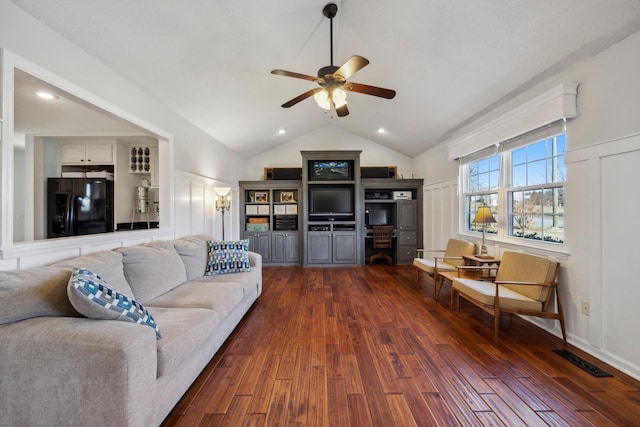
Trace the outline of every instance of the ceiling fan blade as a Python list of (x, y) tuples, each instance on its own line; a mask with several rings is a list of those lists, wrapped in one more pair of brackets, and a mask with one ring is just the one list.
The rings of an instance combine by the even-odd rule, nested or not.
[(312, 76), (289, 71), (276, 69), (271, 71), (272, 74), (296, 78), (313, 81), (315, 82), (317, 79), (317, 77)]
[(344, 80), (348, 80), (351, 76), (364, 67), (370, 63), (366, 58), (356, 55), (354, 55), (333, 74), (338, 75), (344, 78)]
[(341, 107), (335, 109), (338, 116), (339, 117), (343, 117), (349, 115), (349, 111), (347, 105), (348, 104), (346, 104)]
[(312, 89), (298, 96), (283, 104), (282, 105), (283, 108), (288, 108), (312, 96), (317, 92), (322, 90), (322, 88), (315, 88), (317, 89)]
[(388, 99), (394, 98), (396, 94), (395, 90), (388, 89), (357, 83), (350, 82), (344, 85), (345, 90), (371, 95)]

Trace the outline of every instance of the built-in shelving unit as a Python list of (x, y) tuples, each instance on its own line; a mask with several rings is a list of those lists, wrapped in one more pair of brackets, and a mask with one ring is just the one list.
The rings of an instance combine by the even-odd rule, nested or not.
[(304, 264), (309, 266), (330, 265), (358, 265), (362, 263), (361, 254), (362, 242), (362, 198), (360, 182), (360, 151), (302, 151), (303, 222), (303, 230)]
[(372, 252), (371, 243), (371, 228), (375, 225), (395, 225), (394, 242), (392, 257), (397, 264), (410, 264), (417, 255), (417, 248), (422, 246), (422, 193), (423, 179), (361, 179), (364, 194), (365, 232), (364, 260), (368, 259)]
[(240, 182), (240, 190), (242, 198), (240, 207), (243, 230), (242, 234), (244, 238), (249, 240), (249, 249), (262, 255), (263, 263), (288, 264), (299, 264), (301, 259), (300, 242), (300, 215), (299, 203), (301, 192), (301, 181), (244, 181)]
[[(417, 248), (422, 246), (422, 179), (361, 178), (360, 151), (302, 151), (302, 180), (268, 179), (264, 181), (240, 181), (241, 196), (240, 219), (243, 229), (242, 236), (249, 240), (250, 250), (260, 253), (267, 264), (302, 264), (306, 266), (363, 265), (371, 254), (371, 226), (376, 225), (395, 225), (394, 244), (391, 251), (394, 262), (400, 264), (410, 264), (417, 255)], [(393, 170), (395, 175), (395, 167), (383, 167), (385, 171)]]

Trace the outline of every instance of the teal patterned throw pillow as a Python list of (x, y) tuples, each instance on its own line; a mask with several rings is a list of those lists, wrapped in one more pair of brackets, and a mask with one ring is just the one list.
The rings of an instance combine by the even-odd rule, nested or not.
[(81, 268), (74, 268), (67, 289), (70, 302), (78, 312), (89, 318), (95, 319), (127, 321), (148, 326), (155, 330), (157, 339), (161, 337), (158, 326), (146, 308), (132, 298), (117, 292), (110, 288), (104, 280), (98, 275), (89, 270)]
[(250, 271), (250, 266), (248, 254), (248, 240), (242, 240), (238, 241), (207, 241), (208, 251), (208, 260), (205, 275), (225, 274), (229, 273), (246, 272)]

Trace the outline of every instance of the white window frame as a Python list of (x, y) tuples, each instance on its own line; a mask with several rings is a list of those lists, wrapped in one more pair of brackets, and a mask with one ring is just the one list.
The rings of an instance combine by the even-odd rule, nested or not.
[[(497, 221), (497, 233), (485, 233), (485, 240), (494, 242), (498, 244), (505, 243), (517, 246), (532, 248), (547, 252), (567, 253), (566, 238), (564, 234), (562, 243), (513, 236), (509, 235), (509, 193), (513, 191), (523, 191), (542, 188), (546, 189), (566, 187), (566, 181), (521, 187), (512, 187), (512, 150), (500, 151), (500, 171), (499, 186), (497, 190), (493, 190), (474, 192), (469, 192), (469, 163), (461, 163), (459, 170), (462, 190), (459, 195), (459, 234), (473, 238), (481, 238), (482, 231), (475, 231), (467, 228), (467, 196), (480, 196), (484, 194), (497, 194), (498, 201), (494, 216)], [(516, 148), (519, 148), (548, 139), (547, 137)], [(490, 158), (493, 154), (473, 160), (475, 161)]]
[[(518, 186), (513, 185), (513, 153), (516, 150), (531, 146), (548, 140), (563, 135), (565, 136), (565, 150), (562, 155), (563, 159), (566, 152), (566, 129), (565, 132), (546, 137), (504, 152), (505, 162), (506, 165), (508, 162), (509, 179), (504, 181), (510, 186), (505, 188), (505, 200), (507, 212), (505, 218), (505, 234), (511, 238), (528, 241), (539, 241), (547, 244), (560, 245), (564, 246), (565, 236), (565, 231), (563, 225), (562, 242), (552, 241), (545, 240), (544, 227), (540, 239), (517, 236), (513, 234), (511, 219), (512, 209), (510, 205), (512, 200), (511, 194), (516, 192), (539, 191), (545, 192), (546, 190), (561, 189), (564, 191), (566, 184), (566, 178), (562, 181), (547, 181), (543, 183)], [(553, 161), (553, 157), (560, 157), (552, 154), (544, 156), (545, 165), (547, 161)], [(542, 211), (539, 216), (544, 220), (546, 214)], [(527, 161), (521, 164), (528, 164), (533, 163), (533, 161)], [(566, 161), (565, 161), (564, 168), (566, 173)]]
[[(512, 102), (506, 102), (500, 109), (505, 112), (487, 121), (478, 121), (447, 141), (448, 155), (449, 160), (461, 160), (481, 153), (502, 141), (507, 141), (560, 120), (572, 119), (578, 115), (577, 106), (578, 83), (561, 83), (522, 103), (515, 97)], [(499, 246), (517, 250), (523, 247), (536, 248), (530, 252), (544, 254), (554, 253), (560, 255), (568, 255), (565, 236), (565, 244), (561, 245), (510, 237), (504, 235), (507, 212), (505, 203), (500, 203), (497, 216), (499, 228), (498, 234), (487, 235), (489, 241), (495, 241), (497, 254), (502, 250)], [(459, 171), (459, 186), (458, 233), (461, 237), (478, 238), (479, 233), (466, 231), (464, 225), (464, 191), (463, 166)], [(505, 156), (501, 156), (502, 179), (499, 201), (506, 200), (506, 182), (510, 182), (510, 165), (505, 165)]]

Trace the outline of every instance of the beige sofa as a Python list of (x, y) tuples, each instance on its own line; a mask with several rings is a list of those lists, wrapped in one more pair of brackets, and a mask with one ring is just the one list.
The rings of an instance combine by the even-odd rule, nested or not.
[[(221, 346), (262, 292), (261, 255), (249, 252), (251, 272), (203, 276), (207, 262), (207, 234), (170, 241), (159, 241), (143, 245), (98, 252), (45, 267), (0, 272), (0, 426), (155, 426), (160, 424)], [(81, 316), (70, 302), (66, 291), (72, 267), (81, 267), (95, 272), (116, 291), (134, 298), (152, 314), (162, 337), (157, 339), (154, 329), (144, 325), (117, 320), (97, 320)]]

